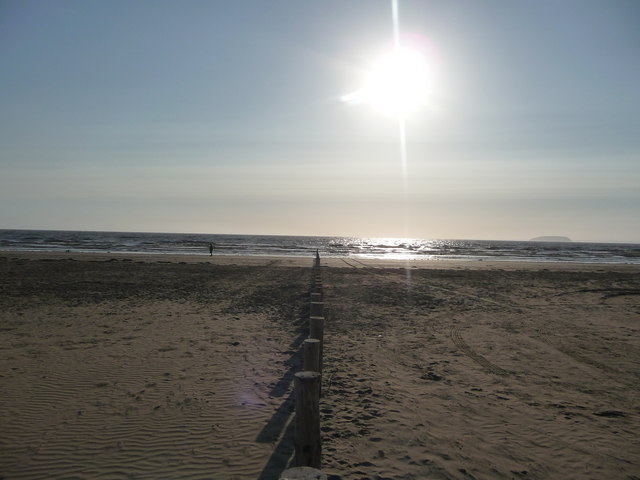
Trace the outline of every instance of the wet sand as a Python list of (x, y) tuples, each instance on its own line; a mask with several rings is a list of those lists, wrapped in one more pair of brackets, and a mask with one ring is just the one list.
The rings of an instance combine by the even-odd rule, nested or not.
[[(322, 403), (323, 470), (334, 479), (529, 479), (640, 478), (640, 450), (637, 446), (640, 410), (640, 266), (474, 262), (419, 262), (322, 259), (327, 321)], [(299, 349), (304, 333), (312, 259), (283, 257), (190, 256), (0, 252), (0, 476), (6, 479), (70, 478), (197, 479), (276, 479), (290, 452), (291, 375), (299, 369)]]

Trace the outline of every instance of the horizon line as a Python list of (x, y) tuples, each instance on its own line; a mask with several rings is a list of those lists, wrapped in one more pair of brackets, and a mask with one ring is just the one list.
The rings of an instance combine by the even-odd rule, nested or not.
[[(503, 242), (525, 242), (548, 243), (586, 243), (617, 244), (640, 245), (640, 241), (612, 240), (605, 241), (581, 240), (575, 240), (568, 236), (554, 235), (544, 235), (526, 239), (500, 238), (469, 238), (439, 237), (399, 236), (324, 234), (283, 234), (261, 233), (227, 233), (168, 231), (149, 231), (145, 230), (137, 231), (130, 230), (72, 229), (48, 228), (0, 228), (0, 231), (33, 231), (58, 232), (114, 233), (153, 234), (194, 235), (242, 236), (300, 237), (314, 238), (355, 238), (378, 239), (409, 240), (440, 241), (470, 241)], [(555, 241), (535, 240), (533, 239), (543, 237), (561, 237), (568, 238), (569, 240), (554, 242)]]

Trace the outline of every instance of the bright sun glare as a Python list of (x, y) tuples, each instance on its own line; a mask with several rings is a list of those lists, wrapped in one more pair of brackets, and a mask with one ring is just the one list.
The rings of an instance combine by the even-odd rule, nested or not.
[(423, 55), (417, 50), (403, 47), (397, 47), (374, 63), (364, 76), (364, 81), (360, 90), (344, 96), (343, 101), (354, 104), (366, 103), (386, 114), (398, 118), (403, 118), (427, 104), (430, 91), (432, 76), (427, 62)]

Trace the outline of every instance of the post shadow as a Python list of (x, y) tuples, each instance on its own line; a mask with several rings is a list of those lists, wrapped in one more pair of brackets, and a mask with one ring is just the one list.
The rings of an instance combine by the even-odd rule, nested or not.
[(302, 369), (303, 355), (302, 344), (309, 334), (308, 325), (309, 305), (306, 301), (302, 308), (299, 316), (295, 324), (297, 327), (295, 331), (297, 335), (289, 346), (291, 355), (283, 364), (289, 367), (283, 375), (273, 387), (268, 394), (272, 397), (284, 397), (289, 391), (290, 393), (266, 424), (258, 435), (256, 441), (262, 443), (269, 443), (275, 441), (279, 436), (286, 423), (294, 410), (293, 395), (291, 388), (295, 374)]
[(293, 381), (295, 373), (301, 370), (303, 353), (301, 346), (303, 342), (308, 336), (308, 326), (305, 322), (305, 325), (300, 324), (297, 329), (298, 335), (290, 344), (291, 357), (284, 362), (284, 365), (289, 367), (287, 370), (274, 386), (269, 393), (270, 396), (275, 397), (281, 397), (285, 395)]
[(291, 388), (295, 374), (302, 369), (303, 353), (302, 344), (309, 335), (310, 296), (314, 289), (314, 276), (312, 276), (311, 283), (297, 321), (294, 323), (296, 336), (290, 345), (291, 356), (285, 363), (289, 368), (268, 394), (274, 397), (283, 397), (290, 392), (257, 436), (256, 441), (260, 443), (272, 443), (281, 438), (257, 480), (270, 480), (279, 478), (280, 474), (289, 466), (289, 462), (295, 449), (295, 422), (293, 418), (295, 407), (295, 393)]
[[(290, 460), (293, 456), (295, 448), (295, 421), (290, 413), (290, 420), (280, 441), (274, 450), (263, 470), (257, 480), (271, 480), (278, 479), (283, 471), (289, 467)], [(291, 407), (293, 408), (294, 403), (294, 396), (292, 392), (287, 402), (290, 398)]]
[(293, 391), (291, 391), (272, 416), (260, 432), (256, 438), (256, 442), (263, 443), (272, 443), (277, 441), (285, 425), (288, 421), (290, 417), (294, 412), (295, 408), (294, 397)]

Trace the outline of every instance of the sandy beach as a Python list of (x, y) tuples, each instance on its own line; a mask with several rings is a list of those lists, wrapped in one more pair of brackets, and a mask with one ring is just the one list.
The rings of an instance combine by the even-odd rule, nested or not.
[[(640, 479), (640, 397), (640, 265), (424, 261), (415, 263), (329, 258), (322, 261), (326, 318), (322, 412), (323, 470), (333, 480), (392, 479)], [(292, 374), (300, 369), (300, 344), (305, 337), (312, 258), (284, 257), (194, 256), (0, 252), (0, 479), (277, 479), (291, 452)]]

